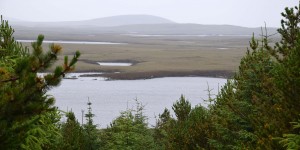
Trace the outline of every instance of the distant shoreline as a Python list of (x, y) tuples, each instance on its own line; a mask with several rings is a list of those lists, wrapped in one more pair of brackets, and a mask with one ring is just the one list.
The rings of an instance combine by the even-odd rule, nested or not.
[[(161, 71), (141, 72), (130, 72), (110, 73), (106, 73), (100, 72), (103, 74), (97, 74), (97, 72), (94, 73), (96, 74), (84, 74), (80, 76), (82, 77), (104, 77), (108, 79), (109, 80), (133, 80), (148, 79), (166, 77), (205, 77), (224, 78), (229, 78), (233, 76), (234, 74), (234, 72), (226, 70), (199, 70), (195, 71)], [(80, 71), (80, 73), (89, 72), (95, 72), (93, 71)]]

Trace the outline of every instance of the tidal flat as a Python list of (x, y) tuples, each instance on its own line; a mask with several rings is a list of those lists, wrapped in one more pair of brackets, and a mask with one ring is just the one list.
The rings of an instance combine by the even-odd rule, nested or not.
[[(119, 34), (95, 34), (91, 36), (83, 34), (65, 34), (59, 35), (53, 32), (45, 34), (46, 40), (75, 41), (105, 42), (122, 43), (128, 43), (126, 44), (83, 44), (59, 43), (62, 45), (63, 49), (62, 55), (58, 58), (60, 60), (55, 64), (59, 65), (63, 63), (63, 58), (65, 55), (72, 57), (76, 50), (79, 50), (82, 54), (76, 66), (75, 72), (103, 72), (105, 76), (117, 79), (139, 79), (157, 77), (180, 76), (192, 76), (227, 77), (232, 76), (237, 69), (241, 58), (245, 55), (251, 36), (134, 36)], [(97, 62), (102, 62), (131, 63), (131, 66), (100, 66)], [(19, 35), (18, 38), (27, 39), (32, 39), (33, 37), (23, 35)], [(43, 45), (45, 49), (49, 48), (47, 43)], [(29, 45), (29, 43), (24, 43), (25, 45)], [(118, 74), (113, 73), (118, 71)]]

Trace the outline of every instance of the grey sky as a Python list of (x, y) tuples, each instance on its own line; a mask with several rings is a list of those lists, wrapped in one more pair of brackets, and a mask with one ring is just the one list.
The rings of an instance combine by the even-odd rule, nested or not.
[(298, 0), (0, 0), (0, 13), (6, 17), (30, 21), (64, 21), (83, 20), (117, 15), (140, 14), (154, 15), (166, 18), (179, 23), (219, 24), (227, 24), (251, 27), (257, 27), (264, 26), (265, 21), (269, 27), (279, 27), (280, 25), (281, 13), (288, 5), (289, 7), (298, 5)]

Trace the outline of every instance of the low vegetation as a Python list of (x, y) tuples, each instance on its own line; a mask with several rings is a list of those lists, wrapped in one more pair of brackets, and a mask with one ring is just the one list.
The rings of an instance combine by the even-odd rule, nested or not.
[[(95, 36), (88, 36), (89, 34), (80, 33), (76, 34), (64, 34), (58, 31), (48, 32), (42, 31), (39, 33), (45, 33), (46, 36), (45, 40), (85, 41), (107, 41), (121, 43), (127, 43), (125, 44), (67, 44), (61, 44), (64, 49), (61, 56), (59, 56), (56, 65), (62, 64), (64, 60), (63, 55), (72, 56), (77, 49), (81, 49), (82, 54), (76, 65), (76, 72), (98, 72), (109, 73), (120, 72), (118, 75), (106, 74), (107, 77), (118, 79), (132, 79), (147, 78), (153, 76), (160, 76), (165, 77), (171, 75), (176, 76), (188, 76), (192, 75), (197, 76), (215, 76), (215, 74), (210, 72), (217, 72), (218, 75), (223, 76), (223, 72), (228, 72), (232, 75), (238, 68), (239, 62), (245, 53), (249, 40), (252, 36), (209, 36), (205, 37), (193, 36), (189, 37), (181, 36), (143, 37), (136, 37), (128, 35), (104, 34), (95, 34)], [(118, 66), (100, 66), (97, 62), (101, 61), (110, 62), (128, 62), (133, 63), (133, 66), (122, 67)], [(271, 42), (278, 41), (278, 36), (273, 36)], [(28, 31), (23, 35), (37, 35)], [(27, 37), (18, 36), (14, 36), (18, 39), (23, 39)], [(30, 43), (22, 43), (25, 45), (30, 46)], [(16, 30), (16, 33), (24, 31)], [(43, 48), (47, 49), (47, 43)], [(29, 37), (26, 39), (33, 39), (33, 37)]]
[(300, 8), (286, 8), (283, 15), (282, 26), (278, 31), (282, 39), (272, 47), (269, 43), (269, 36), (265, 32), (258, 41), (253, 37), (250, 43), (250, 47), (240, 63), (239, 69), (232, 79), (229, 79), (215, 99), (209, 98), (209, 104), (207, 108), (200, 105), (192, 107), (189, 101), (183, 96), (173, 104), (172, 111), (176, 114), (173, 118), (171, 111), (166, 109), (160, 114), (155, 128), (149, 128), (146, 120), (147, 116), (143, 116), (143, 105), (137, 103), (137, 109), (124, 111), (105, 129), (97, 129), (93, 122), (92, 103), (88, 102), (88, 111), (85, 124), (80, 124), (72, 112), (63, 113), (67, 116), (67, 122), (60, 122), (61, 113), (54, 105), (54, 98), (46, 95), (47, 90), (58, 85), (65, 73), (71, 71), (80, 55), (77, 51), (70, 62), (66, 56), (62, 67), (57, 67), (53, 73), (46, 76), (44, 78), (37, 76), (37, 72), (51, 67), (61, 49), (59, 45), (52, 44), (49, 51), (45, 53), (42, 48), (43, 36), (39, 36), (36, 42), (32, 43), (32, 52), (12, 38), (13, 30), (6, 21), (1, 20), (0, 35), (0, 149), (7, 149), (132, 149), (269, 149), (300, 149), (300, 100), (300, 30), (299, 26), (300, 20)]

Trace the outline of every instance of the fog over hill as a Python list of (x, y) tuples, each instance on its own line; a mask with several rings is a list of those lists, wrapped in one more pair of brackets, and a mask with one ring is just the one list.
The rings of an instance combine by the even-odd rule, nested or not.
[(127, 25), (148, 24), (162, 24), (171, 23), (169, 24), (176, 23), (172, 21), (161, 17), (149, 15), (119, 15), (121, 16), (116, 16), (100, 18), (93, 19), (80, 21), (72, 21), (52, 22), (34, 22), (22, 21), (18, 21), (14, 19), (13, 24), (19, 25), (20, 23), (24, 26), (33, 27), (63, 27), (67, 26), (74, 27), (88, 27), (86, 26), (93, 27), (107, 27), (120, 26)]
[[(136, 34), (140, 35), (144, 34), (155, 35), (252, 35), (253, 33), (257, 35), (262, 33), (261, 27), (254, 28), (250, 28), (230, 25), (214, 25), (192, 24), (186, 24), (176, 23), (170, 20), (160, 17), (148, 15), (123, 15), (119, 16), (115, 16), (81, 21), (52, 22), (30, 22), (14, 20), (10, 22), (16, 30), (22, 32), (22, 34), (26, 33), (37, 32), (45, 34), (51, 32), (67, 33), (88, 34), (100, 34), (104, 33), (121, 34)], [(276, 28), (267, 28), (269, 34), (277, 33)]]
[(121, 16), (116, 16), (101, 18), (89, 20), (82, 22), (78, 22), (78, 23), (83, 25), (98, 26), (107, 26), (105, 27), (112, 26), (116, 26), (131, 25), (136, 24), (134, 25), (141, 24), (169, 24), (176, 23), (172, 21), (167, 19), (155, 16), (147, 15), (123, 15)]

